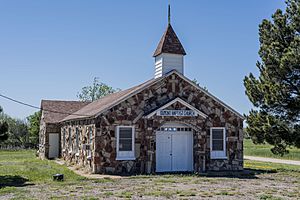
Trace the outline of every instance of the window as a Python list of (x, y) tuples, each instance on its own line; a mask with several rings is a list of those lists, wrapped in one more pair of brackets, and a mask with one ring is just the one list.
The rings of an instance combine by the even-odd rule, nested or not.
[(80, 152), (79, 151), (79, 131), (77, 127), (76, 130), (76, 136), (75, 134), (76, 138), (76, 153)]
[(92, 127), (89, 127), (89, 144), (92, 145), (93, 139), (93, 132)]
[(132, 126), (119, 126), (116, 128), (117, 134), (117, 160), (133, 160), (135, 159), (134, 142), (134, 127)]
[(71, 128), (69, 128), (69, 138), (68, 136), (69, 142), (69, 148), (70, 152), (72, 150), (71, 146), (72, 148), (72, 140), (71, 136), (72, 138)]
[(65, 149), (66, 143), (66, 129), (64, 127), (63, 132), (63, 146)]
[(93, 131), (92, 127), (89, 127), (88, 136), (88, 140), (89, 146), (88, 155), (89, 157), (93, 156), (90, 154), (92, 154), (92, 150), (91, 147), (92, 149), (93, 135)]
[(192, 128), (182, 127), (162, 127), (157, 130), (159, 131), (163, 131), (174, 132), (178, 131), (178, 132), (182, 131), (180, 132), (188, 132), (192, 131)]
[(210, 131), (210, 139), (211, 157), (213, 159), (226, 159), (226, 129), (222, 127), (220, 128), (211, 128)]

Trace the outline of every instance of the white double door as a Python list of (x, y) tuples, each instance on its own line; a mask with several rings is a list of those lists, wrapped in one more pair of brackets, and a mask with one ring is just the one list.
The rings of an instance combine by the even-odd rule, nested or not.
[(156, 134), (156, 172), (176, 172), (193, 171), (193, 135), (192, 131), (157, 131)]

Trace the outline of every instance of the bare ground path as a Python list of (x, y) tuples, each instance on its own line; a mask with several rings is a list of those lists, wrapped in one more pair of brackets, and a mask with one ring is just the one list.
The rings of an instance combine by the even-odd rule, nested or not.
[[(84, 171), (73, 166), (66, 166), (75, 173), (81, 176), (91, 179), (101, 179), (105, 178), (114, 179), (120, 179), (125, 177), (115, 175), (111, 175), (95, 174), (91, 174)], [(55, 162), (60, 165), (64, 165), (65, 163), (65, 161), (61, 159), (56, 159)]]
[(290, 160), (277, 159), (271, 158), (262, 157), (250, 156), (244, 156), (244, 159), (252, 160), (257, 161), (265, 162), (278, 163), (283, 164), (296, 165), (300, 166), (300, 161)]

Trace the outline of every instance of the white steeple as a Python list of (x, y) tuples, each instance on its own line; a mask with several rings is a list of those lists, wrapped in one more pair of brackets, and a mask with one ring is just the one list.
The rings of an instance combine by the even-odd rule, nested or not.
[(168, 26), (160, 41), (156, 50), (154, 53), (153, 57), (155, 58), (155, 78), (156, 78), (160, 77), (173, 70), (177, 70), (178, 72), (183, 74), (184, 72), (184, 57), (186, 53), (174, 30), (173, 29), (170, 22), (170, 6), (169, 4), (168, 13)]

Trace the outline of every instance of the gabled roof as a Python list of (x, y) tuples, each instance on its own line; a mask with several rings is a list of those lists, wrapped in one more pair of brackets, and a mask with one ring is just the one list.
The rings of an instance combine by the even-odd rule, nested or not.
[(159, 112), (159, 111), (164, 109), (172, 105), (177, 102), (178, 102), (191, 110), (193, 110), (196, 114), (197, 115), (201, 116), (201, 117), (205, 118), (209, 117), (207, 115), (200, 111), (196, 108), (183, 100), (180, 98), (178, 97), (176, 98), (162, 106), (158, 108), (152, 112), (145, 116), (145, 118), (150, 118)]
[(137, 89), (143, 88), (147, 85), (154, 81), (156, 79), (152, 79), (150, 80), (137, 86), (130, 88), (126, 90), (117, 92), (112, 94), (110, 94), (95, 101), (86, 106), (74, 113), (70, 115), (65, 117), (62, 121), (66, 121), (76, 119), (87, 118), (84, 116), (88, 116), (92, 117), (95, 116), (110, 107), (117, 104), (117, 102), (118, 102), (129, 95), (133, 92), (139, 90)]
[(163, 53), (168, 53), (175, 54), (186, 55), (186, 53), (181, 43), (171, 25), (172, 24), (168, 24), (167, 30), (166, 30), (161, 39), (154, 53), (153, 57), (155, 57)]
[(42, 100), (41, 103), (41, 108), (43, 111), (43, 120), (47, 123), (57, 123), (59, 122), (67, 116), (77, 111), (90, 103), (90, 102), (70, 101), (47, 100)]
[(205, 94), (210, 97), (235, 114), (242, 119), (244, 119), (243, 115), (242, 115), (226, 104), (210, 93), (206, 91), (190, 80), (180, 73), (175, 70), (172, 70), (164, 76), (160, 77), (161, 78), (152, 79), (132, 88), (122, 91), (108, 95), (96, 101), (92, 102), (86, 106), (76, 112), (75, 113), (68, 116), (61, 120), (62, 121), (67, 121), (77, 119), (89, 118), (96, 117), (115, 106), (147, 88), (168, 77), (174, 74), (178, 75), (181, 78), (186, 81)]

